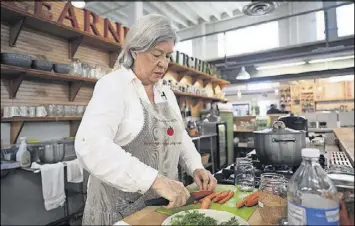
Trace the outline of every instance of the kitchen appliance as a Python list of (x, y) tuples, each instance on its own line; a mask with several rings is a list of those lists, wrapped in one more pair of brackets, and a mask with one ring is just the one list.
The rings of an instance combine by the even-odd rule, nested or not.
[[(212, 191), (199, 191), (195, 192), (190, 192), (190, 197), (186, 202), (185, 206), (193, 204), (196, 201), (198, 201), (212, 193)], [(169, 200), (166, 199), (162, 197), (159, 197), (159, 198), (147, 200), (145, 201), (145, 205), (148, 206), (166, 206), (169, 204)]]
[(295, 116), (291, 114), (292, 115), (282, 116), (278, 118), (278, 121), (282, 121), (288, 129), (289, 128), (295, 130), (301, 130), (306, 131), (306, 137), (308, 137), (308, 121), (305, 117), (299, 116)]
[[(221, 169), (227, 166), (228, 164), (228, 146), (227, 127), (227, 123), (225, 122), (202, 122), (201, 125), (201, 132), (200, 130), (201, 135), (212, 134), (213, 134), (217, 133), (216, 152), (216, 161), (215, 165), (217, 170)], [(201, 145), (203, 146), (203, 142)]]
[(45, 144), (44, 149), (39, 151), (39, 158), (42, 164), (43, 163), (55, 163), (59, 162), (63, 160), (65, 155), (64, 144), (60, 142), (53, 142), (55, 143), (51, 143)]
[(286, 128), (285, 124), (281, 121), (277, 121), (273, 123), (272, 128), (259, 131), (254, 131), (254, 141), (256, 154), (260, 160), (261, 163), (267, 165), (284, 165), (291, 166), (298, 165), (302, 162), (301, 155), (301, 149), (306, 147), (306, 132), (302, 130), (295, 130)]

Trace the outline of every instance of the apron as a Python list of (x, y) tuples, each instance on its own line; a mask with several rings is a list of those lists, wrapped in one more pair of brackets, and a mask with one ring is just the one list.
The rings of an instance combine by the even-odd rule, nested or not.
[[(147, 103), (140, 98), (140, 102), (142, 106), (144, 115), (144, 124), (141, 130), (133, 140), (122, 148), (147, 165), (159, 171), (159, 174), (165, 176), (170, 179), (178, 180), (178, 166), (182, 142), (182, 138), (184, 127), (182, 122), (172, 107), (170, 107), (168, 101), (155, 104)], [(87, 198), (84, 210), (82, 225), (111, 225), (140, 210), (145, 207), (144, 201), (150, 199), (159, 197), (154, 191), (150, 189), (143, 195), (137, 192), (125, 192), (111, 186), (90, 174), (88, 185)]]

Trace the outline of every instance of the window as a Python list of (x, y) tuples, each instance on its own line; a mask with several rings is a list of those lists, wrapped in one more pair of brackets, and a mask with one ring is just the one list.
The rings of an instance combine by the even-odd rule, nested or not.
[(336, 12), (338, 31), (338, 36), (340, 37), (354, 34), (354, 4), (349, 4), (351, 5), (344, 5), (336, 8)]
[(225, 39), (225, 33), (219, 33), (217, 37), (218, 39), (218, 57), (224, 57), (225, 55), (226, 44)]
[(324, 16), (324, 12), (323, 10), (321, 11), (317, 11), (316, 14), (316, 22), (317, 36), (317, 40), (324, 40), (325, 38), (325, 25)]
[(218, 36), (218, 56), (223, 57), (225, 53), (228, 56), (259, 51), (279, 47), (279, 30), (278, 21), (273, 21), (275, 22), (271, 22), (259, 25), (253, 26), (248, 27), (233, 31), (226, 32), (225, 38), (222, 32)]
[(193, 56), (192, 51), (192, 40), (185, 40), (187, 41), (178, 42), (175, 46), (175, 51), (183, 52), (184, 53), (188, 55), (189, 56)]

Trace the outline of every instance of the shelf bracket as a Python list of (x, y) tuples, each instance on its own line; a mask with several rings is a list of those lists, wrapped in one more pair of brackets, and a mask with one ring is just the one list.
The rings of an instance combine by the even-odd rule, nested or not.
[(177, 82), (179, 82), (183, 79), (184, 75), (180, 74), (181, 73), (177, 73), (177, 77), (176, 78)]
[(199, 78), (196, 77), (192, 78), (192, 85), (196, 85), (194, 84), (199, 80), (197, 79)]
[(69, 56), (69, 59), (73, 59), (75, 54), (77, 51), (82, 42), (84, 37), (82, 36), (80, 36), (69, 40), (68, 42), (69, 46), (69, 54), (68, 52)]
[(70, 121), (70, 137), (75, 137), (77, 131), (79, 127), (81, 121)]
[(12, 99), (16, 98), (16, 95), (23, 80), (25, 75), (25, 73), (21, 74), (15, 78), (14, 78), (10, 80), (9, 81), (9, 90), (8, 88), (9, 94), (9, 98)]
[(118, 57), (118, 56), (117, 52), (109, 52), (109, 66), (110, 68), (114, 68), (116, 61)]
[(69, 101), (73, 102), (83, 84), (83, 81), (79, 81), (77, 82), (71, 82), (69, 85)]
[(17, 40), (22, 30), (23, 26), (24, 23), (26, 18), (24, 16), (24, 18), (17, 21), (12, 24), (11, 23), (10, 30), (10, 34), (9, 43), (10, 47), (15, 47), (16, 45)]
[(10, 142), (11, 144), (15, 144), (24, 125), (24, 121), (13, 121), (12, 123), (11, 121), (10, 136)]
[(199, 105), (200, 100), (196, 99), (193, 99), (192, 102), (193, 107), (195, 107), (198, 103)]
[(211, 79), (207, 79), (203, 80), (203, 88), (205, 88), (211, 81)]

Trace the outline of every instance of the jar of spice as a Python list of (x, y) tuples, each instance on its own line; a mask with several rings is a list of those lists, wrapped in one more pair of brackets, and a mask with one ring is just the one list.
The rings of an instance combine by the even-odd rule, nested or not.
[(260, 178), (259, 195), (259, 199), (258, 203), (259, 207), (259, 212), (265, 223), (271, 224), (275, 224), (281, 219), (287, 217), (287, 192), (286, 181), (283, 175), (279, 174), (271, 173), (263, 173)]

